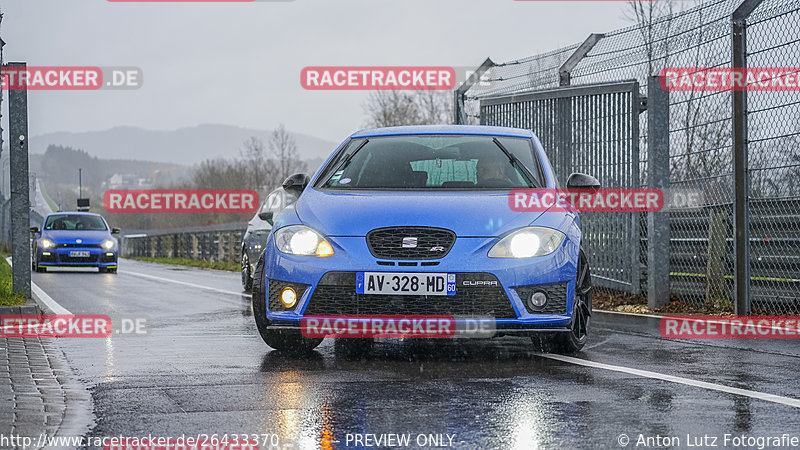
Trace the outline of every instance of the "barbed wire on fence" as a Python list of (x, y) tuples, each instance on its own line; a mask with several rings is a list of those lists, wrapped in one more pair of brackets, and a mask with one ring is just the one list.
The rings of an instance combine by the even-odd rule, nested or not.
[[(721, 234), (724, 256), (724, 286), (711, 286), (724, 298), (733, 299), (733, 153), (731, 92), (672, 91), (670, 95), (670, 184), (675, 187), (699, 190), (705, 194), (707, 209), (703, 220), (677, 213), (672, 218), (672, 233), (680, 239), (671, 240), (671, 267), (673, 291), (689, 302), (702, 304), (708, 300), (708, 261), (720, 248), (712, 248), (710, 234)], [(751, 204), (751, 267), (754, 305), (773, 312), (789, 311), (782, 305), (791, 304), (795, 311), (800, 305), (800, 211), (796, 208), (800, 193), (800, 92), (787, 90), (779, 92), (753, 91), (748, 96), (747, 124), (749, 132), (749, 176)], [(656, 75), (666, 67), (707, 67), (728, 68), (732, 66), (732, 13), (743, 0), (708, 0), (685, 10), (648, 18), (628, 27), (604, 33), (601, 38), (569, 73), (571, 86), (636, 79), (644, 89), (649, 75)], [(480, 103), (490, 98), (514, 95), (558, 87), (560, 80), (559, 70), (579, 47), (579, 43), (544, 53), (497, 64), (465, 93), (464, 112), (468, 123), (482, 123)], [(747, 59), (749, 67), (796, 67), (800, 56), (800, 0), (764, 0), (747, 20)], [(641, 116), (640, 169), (642, 184), (647, 182), (647, 114)]]

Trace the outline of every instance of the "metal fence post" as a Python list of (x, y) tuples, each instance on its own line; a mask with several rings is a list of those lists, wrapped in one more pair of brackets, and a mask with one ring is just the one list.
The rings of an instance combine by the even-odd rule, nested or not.
[[(647, 159), (648, 165), (647, 180), (650, 188), (659, 189), (666, 194), (670, 186), (670, 170), (669, 165), (670, 143), (669, 125), (670, 121), (669, 91), (661, 89), (659, 76), (650, 76), (648, 80), (648, 154)], [(666, 208), (660, 212), (651, 212), (647, 214), (647, 276), (647, 288), (648, 308), (657, 309), (669, 303), (670, 299), (669, 259), (670, 251), (670, 233), (669, 212)]]
[[(28, 141), (27, 87), (23, 85), (15, 89), (9, 89), (9, 119), (10, 123), (9, 132), (11, 207), (11, 235), (13, 267), (12, 272), (12, 282), (14, 292), (23, 293), (26, 297), (31, 298), (30, 215), (28, 154)], [(27, 63), (21, 62), (14, 62), (7, 65), (20, 71), (24, 71)]]
[[(557, 164), (560, 166), (557, 172), (559, 175), (559, 183), (564, 186), (568, 176), (573, 172), (572, 167), (572, 98), (568, 97), (562, 97), (557, 100), (558, 104), (558, 113), (557, 126), (560, 144), (557, 150), (559, 152)], [(593, 33), (589, 36), (570, 56), (559, 68), (559, 86), (569, 86), (571, 82), (571, 72), (597, 43), (605, 36), (602, 34)]]
[(569, 86), (571, 83), (571, 72), (588, 53), (605, 35), (597, 33), (592, 33), (587, 38), (559, 68), (559, 86)]
[[(736, 294), (735, 313), (741, 315), (751, 314), (750, 293), (749, 197), (748, 148), (747, 99), (747, 90), (743, 89), (732, 91), (733, 158), (734, 162), (734, 235), (735, 257), (735, 290)], [(747, 18), (764, 0), (744, 0), (731, 15), (732, 27), (732, 66), (734, 70), (747, 68), (747, 45), (746, 36)]]
[(454, 92), (454, 102), (453, 106), (454, 112), (454, 124), (466, 124), (466, 115), (464, 109), (465, 94), (474, 84), (478, 82), (485, 72), (495, 65), (493, 61), (488, 57), (476, 70), (473, 74), (464, 81)]

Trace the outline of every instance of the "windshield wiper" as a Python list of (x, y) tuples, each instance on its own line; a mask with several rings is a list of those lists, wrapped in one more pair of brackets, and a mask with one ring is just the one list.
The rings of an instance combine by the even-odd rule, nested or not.
[(329, 173), (334, 174), (340, 170), (344, 170), (356, 153), (362, 149), (369, 141), (369, 139), (364, 139), (364, 141), (360, 144), (350, 153), (344, 157), (342, 161), (338, 164), (334, 170)]
[(528, 170), (521, 162), (516, 155), (512, 153), (500, 142), (498, 138), (493, 137), (493, 142), (505, 155), (509, 160), (511, 164), (516, 166), (522, 173), (527, 180), (534, 189), (539, 187), (531, 173)]

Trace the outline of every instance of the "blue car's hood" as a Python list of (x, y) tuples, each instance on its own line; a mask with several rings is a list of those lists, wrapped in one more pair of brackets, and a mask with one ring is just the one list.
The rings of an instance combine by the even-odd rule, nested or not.
[(42, 233), (42, 237), (50, 240), (57, 244), (70, 243), (75, 243), (77, 239), (81, 239), (83, 244), (100, 244), (105, 240), (110, 239), (110, 233), (106, 230), (99, 231), (77, 230), (47, 230)]
[(509, 207), (507, 193), (499, 192), (478, 193), (474, 192), (351, 192), (323, 192), (310, 188), (305, 191), (295, 205), (297, 215), (304, 224), (330, 236), (365, 236), (371, 229), (393, 226), (426, 226), (446, 228), (454, 231), (459, 236), (497, 236), (511, 230), (528, 225), (543, 213), (522, 213), (512, 211)]

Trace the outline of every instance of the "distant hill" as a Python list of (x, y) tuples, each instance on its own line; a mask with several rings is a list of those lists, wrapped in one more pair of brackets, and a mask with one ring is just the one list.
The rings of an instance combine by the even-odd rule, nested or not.
[[(219, 157), (230, 158), (238, 156), (243, 142), (251, 137), (256, 137), (267, 143), (272, 130), (263, 130), (244, 128), (229, 125), (206, 124), (197, 126), (169, 131), (150, 130), (133, 127), (117, 127), (102, 131), (80, 132), (54, 132), (32, 137), (30, 141), (30, 153), (43, 154), (50, 145), (66, 146), (84, 150), (91, 155), (104, 159), (122, 159), (172, 163), (186, 166), (201, 162), (206, 159)], [(291, 133), (297, 142), (299, 157), (304, 160), (313, 160), (327, 157), (334, 149), (337, 143), (298, 133)]]

